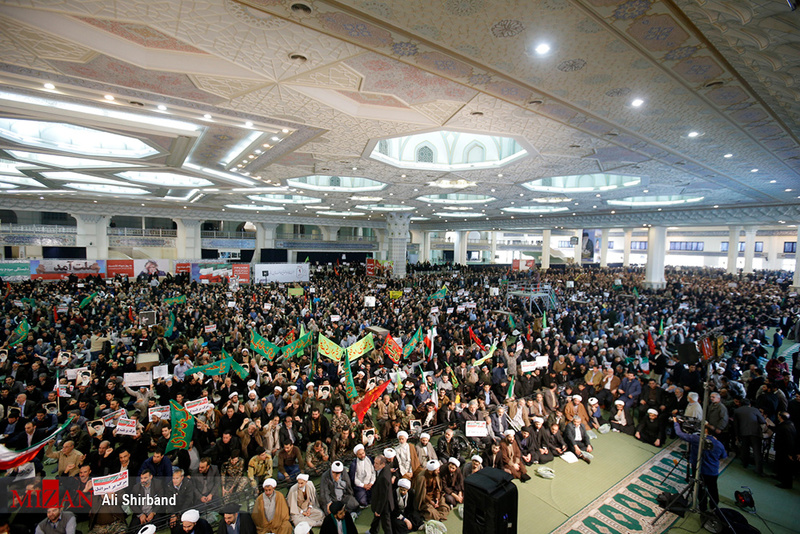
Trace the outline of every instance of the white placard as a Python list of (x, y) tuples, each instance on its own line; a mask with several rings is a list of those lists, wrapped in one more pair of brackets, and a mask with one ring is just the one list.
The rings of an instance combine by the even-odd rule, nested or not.
[(148, 417), (151, 422), (154, 415), (158, 415), (160, 420), (170, 420), (170, 406), (159, 406), (153, 407), (148, 409)]
[(411, 293), (412, 289), (413, 288), (409, 288), (407, 287), (403, 289), (403, 292), (406, 293)]
[(272, 308), (272, 304), (270, 303), (264, 303), (264, 309), (266, 310), (270, 310)]
[(465, 432), (467, 437), (486, 437), (488, 434), (488, 430), (486, 421), (465, 421)]
[(340, 315), (331, 315), (330, 318), (331, 322), (339, 322), (340, 320)]
[(437, 306), (435, 306), (431, 308), (431, 313), (438, 313), (439, 311), (439, 307)]
[(458, 306), (457, 307), (457, 312), (460, 313), (465, 311), (465, 306), (461, 305), (460, 305)]
[(519, 353), (520, 352), (523, 350), (523, 342), (520, 340), (518, 340), (515, 347), (515, 352)]
[(127, 417), (127, 412), (123, 407), (115, 412), (113, 412), (102, 417), (102, 420), (105, 426), (105, 427), (114, 428), (118, 420), (123, 417)]
[(136, 435), (137, 421), (133, 419), (129, 419), (122, 417), (117, 421), (116, 431), (117, 435)]
[(528, 372), (532, 372), (537, 368), (536, 363), (535, 361), (521, 361), (520, 364), (521, 372), (524, 373)]
[(164, 364), (165, 365), (161, 365), (153, 367), (152, 372), (153, 376), (153, 380), (165, 379), (169, 376), (169, 372), (168, 365)]
[(549, 357), (545, 355), (546, 356), (537, 356), (536, 359), (535, 364), (535, 368), (547, 368), (549, 365)]
[(153, 381), (152, 374), (149, 370), (145, 372), (124, 373), (124, 385), (130, 388), (133, 388), (139, 386), (150, 386)]
[(452, 307), (448, 307), (446, 311), (447, 314), (452, 314), (454, 312), (454, 308)]
[(256, 264), (254, 270), (254, 280), (256, 284), (275, 283), (310, 282), (310, 263), (296, 263), (294, 264)]
[(378, 289), (385, 289), (387, 288), (387, 284), (377, 284), (376, 287)]
[(490, 296), (499, 296), (499, 287), (491, 287), (490, 286), (489, 291)]
[(376, 297), (374, 296), (365, 296), (364, 299), (364, 307), (375, 307), (376, 305)]
[(204, 397), (197, 400), (186, 402), (184, 403), (184, 407), (190, 414), (195, 415), (206, 412), (210, 404), (208, 398)]
[(118, 473), (101, 477), (92, 477), (92, 493), (95, 495), (100, 495), (114, 493), (120, 490), (127, 488), (129, 484), (128, 470), (126, 469)]
[(204, 328), (204, 332), (207, 333), (212, 333), (216, 331), (217, 327), (217, 325), (216, 324), (212, 324), (210, 325), (206, 325)]
[(569, 288), (574, 288), (574, 281), (567, 281), (566, 283), (566, 287)]
[(236, 301), (228, 301), (227, 306), (229, 308), (234, 308), (236, 305)]
[(78, 369), (66, 369), (66, 376), (67, 380), (76, 380), (77, 378)]
[(472, 302), (469, 302), (464, 304), (466, 308), (474, 309), (477, 307), (476, 303)]
[(614, 285), (618, 286), (622, 286), (622, 280), (618, 278), (614, 280)]

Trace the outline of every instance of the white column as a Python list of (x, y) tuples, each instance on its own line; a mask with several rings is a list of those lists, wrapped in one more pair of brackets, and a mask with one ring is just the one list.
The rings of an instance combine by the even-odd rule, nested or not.
[(795, 256), (795, 268), (793, 278), (793, 282), (791, 288), (795, 291), (800, 291), (800, 224), (798, 224), (797, 242)]
[(607, 229), (602, 229), (601, 234), (600, 262), (600, 267), (603, 268), (607, 267), (608, 249), (609, 229), (605, 228)]
[(109, 242), (107, 231), (110, 222), (111, 216), (107, 216), (92, 214), (71, 214), (77, 220), (77, 230), (76, 245), (86, 248), (87, 259), (108, 259), (109, 253), (108, 248)]
[(488, 232), (490, 243), (490, 263), (494, 264), (497, 260), (496, 261), (497, 251), (497, 232), (493, 231)]
[(729, 240), (727, 262), (727, 274), (735, 274), (737, 270), (738, 246), (740, 233), (742, 228), (741, 226), (729, 226)]
[(176, 240), (177, 256), (178, 259), (200, 259), (202, 246), (201, 229), (202, 221), (194, 219), (173, 219), (177, 227), (177, 236)]
[(275, 248), (276, 231), (279, 224), (267, 223), (256, 223), (256, 249), (257, 251), (263, 248)]
[(666, 227), (649, 227), (648, 234), (647, 260), (644, 287), (652, 289), (662, 289), (666, 287), (665, 274), (666, 234)]
[(393, 278), (404, 278), (406, 274), (407, 250), (408, 237), (411, 214), (407, 212), (390, 212), (386, 216), (388, 238), (389, 240), (389, 260), (393, 261)]
[(581, 268), (582, 263), (582, 229), (576, 230), (576, 234), (578, 241), (574, 249), (574, 264)]
[(340, 227), (338, 226), (319, 226), (321, 232), (323, 236), (323, 240), (328, 241), (337, 241), (338, 237), (338, 231)]
[(623, 259), (623, 267), (630, 267), (630, 255), (632, 239), (633, 228), (625, 228), (624, 231)]
[(467, 261), (467, 249), (468, 231), (458, 231), (454, 233), (456, 236), (454, 242), (454, 263), (460, 265), (465, 265)]
[(422, 263), (431, 261), (431, 231), (422, 231), (422, 240), (421, 255), (419, 261)]
[(548, 270), (550, 267), (551, 245), (551, 229), (544, 229), (542, 232), (542, 242), (541, 265), (541, 270)]
[(753, 265), (755, 250), (755, 243), (757, 228), (755, 227), (745, 227), (745, 242), (744, 265), (743, 273), (753, 273)]

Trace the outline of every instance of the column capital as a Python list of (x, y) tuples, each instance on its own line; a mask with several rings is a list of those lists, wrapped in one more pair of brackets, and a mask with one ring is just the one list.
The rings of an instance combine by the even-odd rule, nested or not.
[(390, 238), (395, 239), (407, 239), (411, 216), (411, 212), (391, 212), (386, 215), (387, 230)]
[(198, 227), (205, 221), (191, 218), (172, 218), (173, 221), (178, 224), (182, 224), (183, 226), (192, 228), (194, 227)]
[(86, 224), (97, 224), (105, 221), (106, 224), (109, 224), (112, 216), (95, 214), (79, 213), (69, 214), (79, 222)]

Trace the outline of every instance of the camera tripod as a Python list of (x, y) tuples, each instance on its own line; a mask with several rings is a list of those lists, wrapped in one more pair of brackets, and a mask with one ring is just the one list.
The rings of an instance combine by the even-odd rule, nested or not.
[(680, 466), (682, 462), (686, 461), (686, 470), (685, 479), (687, 483), (690, 479), (691, 464), (690, 455), (690, 448), (688, 443), (683, 442), (681, 446), (681, 457), (675, 462), (673, 466), (667, 473), (661, 481), (661, 485), (663, 485), (676, 469)]
[[(698, 514), (702, 517), (714, 518), (727, 524), (731, 532), (735, 532), (735, 530), (727, 517), (720, 511), (719, 504), (710, 494), (704, 481), (700, 478), (689, 477), (689, 468), (690, 464), (687, 463), (687, 485), (678, 493), (670, 496), (662, 510), (650, 524), (654, 525), (668, 512), (672, 512), (679, 513), (674, 509), (685, 506), (685, 512), (694, 513)], [(703, 493), (710, 505), (709, 510), (705, 511), (692, 507), (691, 502), (700, 502), (700, 499), (692, 501), (691, 497), (694, 491), (695, 485), (697, 485), (698, 491)], [(676, 464), (673, 469), (679, 465)], [(684, 505), (681, 503), (688, 503)]]

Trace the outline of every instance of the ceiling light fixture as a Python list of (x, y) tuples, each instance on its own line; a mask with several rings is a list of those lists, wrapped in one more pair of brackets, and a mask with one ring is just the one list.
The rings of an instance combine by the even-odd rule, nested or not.
[(699, 136), (700, 135), (699, 133), (695, 131), (692, 131), (688, 133), (688, 137), (690, 138), (694, 138)]
[(750, 169), (752, 170), (749, 172), (754, 173), (758, 172), (758, 169), (756, 168), (752, 169)]
[(542, 55), (546, 54), (552, 49), (549, 45), (545, 43), (541, 43), (535, 47), (535, 51), (537, 54)]
[(733, 154), (729, 153), (722, 156), (725, 158), (729, 158), (733, 157)]
[(245, 127), (250, 128), (254, 125), (253, 124), (251, 121), (246, 121), (245, 123)]
[(209, 120), (213, 117), (209, 114), (204, 114), (203, 117), (205, 120)]
[(105, 97), (104, 98), (109, 101), (114, 101), (115, 99), (116, 98), (112, 95), (108, 94), (103, 96)]
[(167, 107), (165, 105), (161, 104), (157, 106), (157, 109), (161, 111), (166, 111), (167, 109)]
[(55, 88), (54, 84), (50, 83), (46, 83), (42, 86), (46, 89), (51, 90), (55, 89)]
[(634, 107), (638, 107), (642, 106), (644, 102), (642, 99), (636, 98), (631, 102), (631, 106)]

